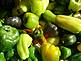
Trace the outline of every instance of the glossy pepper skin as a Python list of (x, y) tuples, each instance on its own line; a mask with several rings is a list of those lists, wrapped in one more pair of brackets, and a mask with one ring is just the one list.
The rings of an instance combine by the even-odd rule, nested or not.
[(51, 45), (50, 43), (46, 43), (42, 44), (41, 51), (42, 53), (42, 57), (43, 61), (59, 61), (61, 53), (60, 52), (59, 48), (54, 46), (55, 45)]
[(11, 48), (12, 50), (12, 47), (16, 44), (19, 39), (19, 33), (17, 29), (8, 25), (3, 25), (5, 26), (1, 26), (0, 29), (0, 50), (4, 52), (9, 51)]
[(30, 12), (28, 12), (24, 14), (23, 21), (24, 26), (30, 29), (32, 29), (36, 28), (39, 24), (39, 17), (36, 15)]
[(42, 61), (59, 61), (61, 53), (59, 47), (56, 46), (47, 42), (44, 36), (41, 37), (41, 38), (43, 41), (43, 45), (42, 43), (41, 49)]
[(52, 11), (46, 10), (43, 14), (44, 19), (46, 19), (46, 21), (51, 22), (64, 29), (71, 32), (76, 34), (80, 32), (81, 30), (81, 19), (75, 18), (70, 16), (62, 15), (56, 15), (51, 12)]
[(41, 58), (41, 56), (39, 52), (36, 48), (35, 46), (31, 46), (29, 49), (29, 56), (28, 61), (31, 61), (29, 60), (34, 61), (42, 61)]

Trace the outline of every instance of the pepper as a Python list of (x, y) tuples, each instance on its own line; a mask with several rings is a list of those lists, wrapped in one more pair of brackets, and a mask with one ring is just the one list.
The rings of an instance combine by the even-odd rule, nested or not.
[(31, 46), (29, 49), (29, 56), (28, 60), (35, 61), (42, 61), (41, 58), (41, 56), (39, 52), (36, 48), (35, 46)]
[(56, 46), (52, 44), (48, 43), (44, 36), (41, 36), (41, 38), (43, 42), (42, 47), (41, 45), (41, 49), (42, 61), (59, 61), (61, 53), (59, 47)]
[(28, 12), (24, 14), (23, 21), (24, 19), (23, 23), (26, 28), (32, 29), (36, 28), (39, 24), (39, 17), (36, 15), (30, 12)]
[(0, 61), (6, 61), (5, 56), (4, 58), (4, 53), (2, 52), (0, 52)]
[(43, 61), (59, 61), (61, 53), (60, 52), (59, 47), (54, 47), (56, 46), (49, 44), (51, 43), (43, 43), (41, 47), (41, 50), (42, 54), (41, 52)]
[(27, 4), (30, 8), (31, 12), (32, 12), (38, 16), (40, 17), (42, 13), (44, 13), (49, 3), (49, 0), (28, 0), (27, 2), (29, 3)]
[(8, 51), (13, 48), (13, 47), (17, 42), (19, 39), (19, 33), (17, 29), (8, 25), (3, 25), (5, 26), (1, 26), (0, 29), (0, 51), (6, 52), (7, 51)]
[(81, 19), (76, 18), (74, 17), (63, 15), (56, 15), (51, 12), (52, 11), (46, 10), (43, 14), (44, 19), (46, 19), (46, 21), (51, 22), (64, 29), (73, 33), (77, 33), (76, 34), (80, 32), (81, 30)]
[(21, 34), (19, 40), (19, 41), (17, 45), (17, 50), (18, 54), (22, 60), (24, 60), (29, 57), (29, 52), (28, 48), (31, 44), (32, 42), (32, 38), (27, 34)]
[(77, 11), (77, 13), (80, 9), (81, 11), (81, 0), (70, 0), (69, 6), (68, 9), (70, 10)]

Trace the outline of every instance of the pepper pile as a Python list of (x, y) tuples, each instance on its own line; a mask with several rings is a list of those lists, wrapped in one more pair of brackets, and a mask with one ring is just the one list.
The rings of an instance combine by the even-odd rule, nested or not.
[(0, 61), (81, 61), (81, 0), (1, 0), (0, 3)]

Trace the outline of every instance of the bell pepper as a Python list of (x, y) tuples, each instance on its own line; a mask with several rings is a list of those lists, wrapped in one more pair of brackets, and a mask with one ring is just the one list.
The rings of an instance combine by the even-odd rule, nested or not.
[(6, 61), (5, 56), (4, 58), (4, 53), (2, 52), (0, 52), (0, 61)]
[(18, 54), (22, 60), (24, 60), (29, 57), (29, 52), (28, 48), (31, 44), (32, 42), (32, 38), (27, 34), (21, 34), (19, 38), (19, 41), (17, 45), (17, 50)]
[(13, 48), (14, 45), (18, 42), (19, 38), (19, 33), (17, 29), (8, 25), (3, 25), (5, 26), (1, 26), (0, 29), (0, 51), (6, 52), (7, 51), (8, 51)]

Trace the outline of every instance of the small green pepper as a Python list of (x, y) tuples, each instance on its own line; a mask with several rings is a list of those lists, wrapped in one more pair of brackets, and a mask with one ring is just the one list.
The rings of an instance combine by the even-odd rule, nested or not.
[(41, 56), (39, 52), (36, 48), (35, 46), (31, 46), (29, 49), (29, 59), (27, 60), (36, 61), (42, 61), (41, 58)]
[(0, 61), (6, 61), (5, 56), (4, 58), (4, 53), (2, 52), (0, 52)]
[(63, 42), (65, 46), (73, 45), (76, 41), (76, 36), (71, 34), (65, 34), (62, 39)]
[(68, 47), (61, 46), (60, 51), (61, 49), (61, 58), (64, 59), (69, 58), (67, 57), (71, 56), (71, 49), (67, 48)]
[(77, 53), (79, 54), (76, 54), (70, 57), (69, 60), (70, 61), (81, 61), (81, 53)]
[(70, 0), (69, 6), (68, 9), (70, 10), (77, 11), (77, 13), (80, 9), (81, 11), (81, 0)]
[(11, 48), (12, 50), (12, 47), (16, 44), (19, 39), (19, 33), (17, 29), (8, 25), (3, 25), (5, 26), (1, 26), (0, 29), (0, 50), (4, 52), (9, 51)]
[(41, 14), (44, 13), (49, 3), (49, 0), (28, 0), (28, 2), (31, 12), (32, 12), (38, 16), (40, 17)]
[(14, 56), (14, 49), (12, 49), (8, 51), (6, 55), (7, 60), (8, 60), (12, 57)]
[(29, 57), (29, 52), (28, 48), (31, 44), (32, 42), (32, 38), (27, 34), (21, 34), (19, 40), (19, 41), (17, 45), (17, 50), (18, 54), (22, 60), (24, 60)]
[(35, 50), (36, 50), (34, 46), (31, 46), (29, 49), (30, 54), (29, 55), (30, 58), (34, 61), (38, 61), (37, 57), (35, 55)]
[(24, 23), (23, 21), (24, 26), (30, 29), (34, 29), (35, 28), (39, 25), (39, 17), (32, 13), (27, 13), (25, 14), (23, 20), (24, 18)]

